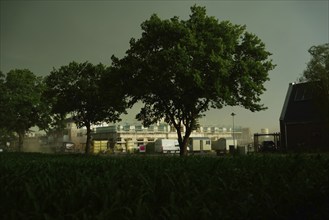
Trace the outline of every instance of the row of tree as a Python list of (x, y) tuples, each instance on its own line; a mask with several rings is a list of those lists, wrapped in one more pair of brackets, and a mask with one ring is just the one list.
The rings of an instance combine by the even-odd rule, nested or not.
[[(246, 26), (234, 25), (228, 21), (220, 22), (213, 17), (207, 16), (205, 7), (192, 6), (190, 18), (182, 21), (177, 17), (165, 20), (160, 19), (157, 15), (153, 15), (141, 25), (142, 35), (140, 39), (131, 39), (130, 46), (122, 60), (112, 55), (112, 64), (109, 68), (101, 64), (95, 65), (88, 62), (82, 63), (73, 62), (52, 71), (49, 75), (43, 78), (37, 77), (28, 70), (13, 70), (6, 74), (0, 74), (0, 88), (2, 92), (0, 96), (1, 111), (0, 111), (1, 133), (17, 132), (21, 148), (24, 134), (33, 126), (48, 130), (56, 128), (69, 113), (79, 127), (85, 126), (87, 130), (87, 142), (85, 152), (89, 154), (91, 143), (91, 125), (103, 122), (114, 122), (120, 120), (120, 115), (140, 100), (144, 105), (136, 118), (142, 121), (146, 126), (163, 119), (176, 128), (181, 151), (181, 155), (186, 155), (188, 139), (199, 118), (210, 108), (221, 108), (226, 105), (235, 106), (242, 106), (252, 111), (259, 111), (266, 108), (260, 103), (260, 95), (265, 91), (264, 82), (268, 80), (268, 74), (275, 66), (269, 58), (271, 54), (266, 50), (263, 42), (256, 36), (246, 31)], [(187, 128), (184, 134), (180, 129), (183, 125)]]
[(78, 127), (86, 127), (87, 131), (87, 145), (85, 151), (89, 154), (91, 139), (91, 125), (103, 122), (113, 122), (118, 121), (122, 112), (123, 114), (128, 106), (127, 98), (122, 86), (118, 86), (115, 74), (111, 69), (101, 64), (95, 65), (88, 62), (82, 63), (71, 62), (69, 65), (54, 69), (47, 77), (37, 77), (30, 71), (26, 69), (20, 70), (16, 69), (11, 71), (5, 75), (1, 73), (0, 78), (1, 93), (0, 100), (1, 108), (0, 115), (2, 135), (10, 136), (14, 132), (18, 134), (19, 140), (18, 148), (20, 150), (23, 144), (23, 136), (28, 132), (31, 127), (36, 126), (43, 130), (49, 132), (55, 129), (62, 129), (64, 125), (62, 123), (68, 114), (72, 117)]

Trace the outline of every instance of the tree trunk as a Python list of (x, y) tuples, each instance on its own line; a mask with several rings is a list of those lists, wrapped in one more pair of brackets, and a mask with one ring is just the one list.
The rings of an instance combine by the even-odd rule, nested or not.
[(87, 138), (86, 143), (85, 153), (88, 154), (90, 154), (91, 148), (91, 132), (90, 123), (86, 123), (87, 135), (86, 133)]
[(18, 151), (21, 152), (23, 147), (24, 133), (25, 132), (20, 131), (18, 132), (17, 132), (19, 137), (18, 146)]
[(187, 149), (189, 137), (191, 133), (191, 129), (190, 127), (186, 127), (186, 131), (184, 137), (182, 137), (182, 133), (180, 129), (180, 125), (178, 130), (178, 128), (176, 128), (178, 137), (178, 140), (180, 148), (180, 156), (187, 156)]
[(186, 132), (183, 140), (183, 145), (180, 156), (187, 156), (188, 152), (187, 150), (188, 144), (188, 142), (190, 134), (187, 135)]

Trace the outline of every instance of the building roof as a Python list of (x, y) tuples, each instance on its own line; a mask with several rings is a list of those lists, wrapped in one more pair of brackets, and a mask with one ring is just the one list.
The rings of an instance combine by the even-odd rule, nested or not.
[(324, 113), (319, 109), (320, 105), (317, 105), (313, 96), (314, 94), (312, 91), (312, 83), (308, 82), (302, 83), (290, 83), (289, 86), (286, 97), (280, 117), (280, 121), (288, 123), (302, 123), (315, 122), (319, 122), (323, 121)]

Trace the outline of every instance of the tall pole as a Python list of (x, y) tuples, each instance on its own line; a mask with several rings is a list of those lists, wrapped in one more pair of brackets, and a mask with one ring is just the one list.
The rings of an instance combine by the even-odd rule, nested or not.
[(234, 148), (235, 146), (235, 141), (234, 128), (234, 117), (236, 114), (235, 113), (231, 113), (232, 118), (233, 122), (232, 132), (233, 142)]

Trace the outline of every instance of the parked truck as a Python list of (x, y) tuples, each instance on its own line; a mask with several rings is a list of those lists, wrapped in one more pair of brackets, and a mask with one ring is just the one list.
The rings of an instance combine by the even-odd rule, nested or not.
[(155, 141), (155, 152), (158, 153), (179, 153), (180, 151), (178, 140), (174, 139), (164, 139), (160, 138)]

